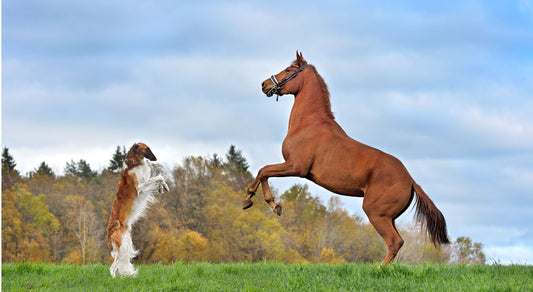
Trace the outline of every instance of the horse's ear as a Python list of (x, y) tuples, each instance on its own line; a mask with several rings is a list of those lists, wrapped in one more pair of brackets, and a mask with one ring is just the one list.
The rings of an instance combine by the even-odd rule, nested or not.
[(303, 66), (303, 65), (307, 64), (307, 62), (303, 57), (302, 53), (297, 50), (296, 53), (296, 62), (299, 67)]

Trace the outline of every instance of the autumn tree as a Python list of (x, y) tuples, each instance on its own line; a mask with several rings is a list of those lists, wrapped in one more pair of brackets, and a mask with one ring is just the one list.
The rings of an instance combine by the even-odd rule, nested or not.
[(29, 192), (25, 186), (21, 184), (16, 184), (12, 190), (6, 190), (2, 192), (2, 261), (48, 261), (52, 260), (51, 244), (50, 240), (55, 232), (59, 231), (60, 225), (55, 216), (50, 212), (43, 195), (37, 196)]
[(91, 202), (84, 199), (83, 197), (75, 195), (70, 195), (65, 198), (65, 206), (67, 207), (66, 224), (67, 228), (73, 235), (79, 249), (72, 249), (66, 260), (68, 262), (76, 262), (84, 265), (88, 262), (94, 262), (98, 255), (100, 242), (100, 236), (103, 232), (103, 228), (96, 217), (93, 211), (93, 206)]
[(281, 196), (284, 213), (279, 220), (281, 224), (287, 232), (283, 239), (285, 246), (297, 252), (303, 257), (310, 261), (315, 262), (319, 261), (322, 249), (319, 243), (320, 240), (318, 235), (320, 226), (323, 222), (326, 212), (326, 207), (322, 204), (318, 198), (314, 197), (309, 193), (307, 185), (300, 185), (298, 184), (293, 186), (285, 192)]
[[(242, 261), (281, 260), (284, 254), (284, 247), (279, 236), (283, 233), (283, 229), (277, 221), (277, 215), (259, 208), (243, 211), (239, 203), (242, 199), (244, 184), (248, 184), (251, 180), (246, 160), (239, 150), (231, 146), (225, 161), (214, 155), (210, 158), (196, 157), (185, 158), (181, 165), (174, 167), (171, 193), (161, 200), (176, 214), (176, 224), (180, 225), (179, 250), (180, 257), (186, 260), (207, 260), (213, 262)], [(195, 246), (195, 252), (187, 252), (192, 248), (181, 248), (184, 246)], [(202, 237), (206, 239), (206, 245), (204, 249), (203, 245)], [(199, 249), (203, 250), (200, 254)]]
[(336, 263), (354, 259), (353, 258), (354, 249), (352, 250), (354, 244), (357, 240), (356, 235), (361, 227), (362, 218), (361, 218), (356, 215), (350, 216), (347, 211), (342, 208), (343, 204), (338, 196), (332, 196), (329, 200), (327, 206), (327, 210), (324, 216), (322, 223), (318, 229), (319, 235), (316, 250), (321, 249), (320, 261), (325, 262)]
[(155, 263), (159, 262), (166, 263), (171, 263), (179, 259), (179, 249), (178, 240), (183, 231), (182, 224), (176, 224), (175, 217), (162, 201), (172, 195), (168, 193), (163, 193), (158, 199), (156, 203), (152, 204), (146, 213), (145, 217), (140, 219), (133, 227), (132, 235), (134, 246), (138, 249), (143, 251), (134, 259), (138, 263)]
[(19, 252), (20, 254), (23, 239), (22, 232), (23, 224), (21, 216), (16, 204), (18, 197), (14, 191), (8, 189), (2, 191), (2, 242), (2, 261), (5, 262), (15, 261), (19, 259)]
[(250, 210), (245, 213), (241, 212), (235, 219), (232, 225), (235, 236), (235, 242), (240, 252), (238, 253), (242, 258), (238, 260), (244, 260), (252, 262), (265, 261), (283, 261), (285, 253), (285, 247), (281, 238), (286, 232), (278, 221), (275, 214), (271, 212), (266, 213), (259, 210)]
[(203, 157), (188, 157), (184, 159), (182, 166), (176, 166), (172, 173), (174, 186), (170, 192), (170, 198), (165, 202), (171, 207), (179, 222), (184, 225), (187, 229), (196, 231), (203, 233), (206, 227), (205, 222), (205, 214), (204, 209), (207, 204), (206, 193), (208, 189), (209, 185), (211, 171), (211, 167)]
[(483, 244), (477, 242), (473, 242), (469, 237), (461, 236), (455, 240), (452, 245), (452, 249), (451, 262), (461, 264), (485, 264), (486, 257), (482, 250)]
[(187, 231), (182, 233), (177, 242), (178, 250), (179, 254), (179, 258), (185, 262), (189, 262), (202, 261), (204, 258), (203, 253), (206, 248), (208, 243), (208, 239), (201, 234), (194, 231)]
[(445, 263), (449, 262), (451, 249), (449, 245), (442, 245), (435, 247), (419, 224), (415, 224), (405, 227), (399, 227), (399, 232), (404, 240), (404, 244), (397, 256), (396, 261), (411, 264), (416, 264), (429, 262), (430, 263)]

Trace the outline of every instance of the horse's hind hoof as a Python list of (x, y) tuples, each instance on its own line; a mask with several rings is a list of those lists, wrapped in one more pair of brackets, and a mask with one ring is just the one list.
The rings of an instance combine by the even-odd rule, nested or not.
[(243, 202), (243, 210), (246, 209), (250, 208), (253, 204), (253, 201), (249, 199), (245, 200)]
[(280, 205), (276, 205), (276, 206), (273, 211), (275, 213), (279, 216), (281, 216), (282, 211), (282, 207)]

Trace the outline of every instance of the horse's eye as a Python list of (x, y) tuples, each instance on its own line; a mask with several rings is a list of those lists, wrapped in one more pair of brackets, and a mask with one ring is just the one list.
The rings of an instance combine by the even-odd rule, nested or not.
[(291, 71), (288, 69), (286, 69), (285, 72), (289, 73)]

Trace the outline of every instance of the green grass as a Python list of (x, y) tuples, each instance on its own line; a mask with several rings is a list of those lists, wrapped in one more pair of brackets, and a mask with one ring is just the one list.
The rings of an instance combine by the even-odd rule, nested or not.
[(214, 264), (204, 263), (184, 264), (179, 262), (172, 265), (161, 264), (136, 266), (139, 272), (136, 278), (110, 277), (108, 265), (97, 264), (84, 266), (19, 263), (2, 264), (2, 291), (24, 291), (28, 290), (49, 291), (270, 291), (533, 291), (533, 266), (514, 265), (510, 266), (493, 265), (487, 266), (437, 265), (411, 265), (395, 264), (379, 269), (378, 264), (340, 264), (336, 265), (318, 264), (296, 264), (288, 265), (276, 263), (248, 263)]

